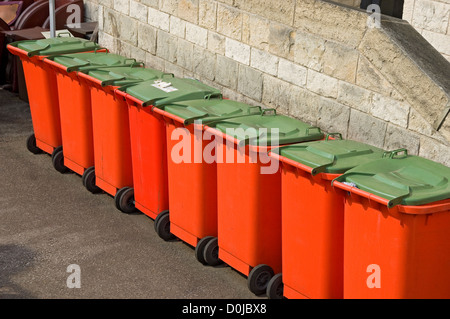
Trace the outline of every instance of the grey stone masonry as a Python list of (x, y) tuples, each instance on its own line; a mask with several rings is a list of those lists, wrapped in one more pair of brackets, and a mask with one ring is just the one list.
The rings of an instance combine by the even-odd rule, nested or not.
[[(85, 0), (92, 20), (99, 20), (99, 42), (113, 51), (144, 60), (147, 66), (180, 76), (194, 77), (221, 90), (226, 97), (252, 104), (275, 109), (279, 112), (319, 127), (326, 132), (340, 132), (345, 137), (389, 150), (406, 147), (410, 154), (417, 154), (450, 166), (450, 111), (450, 62), (424, 37), (432, 33), (448, 34), (448, 15), (433, 21), (417, 15), (408, 21), (382, 16), (380, 29), (368, 24), (369, 14), (357, 8), (358, 4), (352, 0), (340, 0), (336, 2), (317, 0), (124, 0)], [(432, 8), (445, 8), (439, 4), (428, 4), (433, 0), (406, 0), (415, 2), (424, 7), (423, 16)], [(443, 43), (440, 50), (447, 50)], [(416, 29), (409, 22), (414, 21)]]

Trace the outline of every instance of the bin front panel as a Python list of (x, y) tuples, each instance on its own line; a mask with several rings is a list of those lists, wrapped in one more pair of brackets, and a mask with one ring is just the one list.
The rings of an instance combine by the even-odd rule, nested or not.
[(92, 116), (90, 88), (84, 83), (79, 82), (76, 78), (62, 73), (57, 73), (58, 91), (60, 110), (61, 128), (64, 153), (64, 158), (69, 160), (64, 164), (78, 174), (82, 175), (84, 170), (94, 165), (93, 135)]
[(96, 178), (101, 180), (100, 183), (107, 183), (106, 187), (102, 187), (102, 189), (114, 196), (117, 190), (125, 186), (132, 187), (133, 183), (129, 121), (128, 112), (128, 107), (126, 102), (99, 88), (95, 87), (91, 87), (91, 102), (92, 108), (93, 130), (95, 169)]
[[(226, 251), (230, 255), (252, 267), (262, 264), (266, 264), (273, 268), (275, 273), (281, 272), (281, 174), (279, 169), (273, 174), (261, 174), (261, 163), (254, 160), (255, 155), (247, 146), (242, 153), (236, 144), (221, 143), (222, 154), (232, 154), (235, 162), (225, 161), (217, 163), (218, 219), (218, 239), (219, 249)], [(227, 263), (227, 259), (220, 255), (219, 250), (219, 257)]]
[[(193, 235), (194, 237), (189, 236), (185, 237), (181, 234), (174, 233), (185, 241), (194, 246), (197, 244), (197, 240), (207, 236), (217, 236), (217, 196), (216, 163), (206, 163), (203, 159), (203, 151), (210, 142), (202, 139), (202, 128), (197, 126), (199, 134), (195, 135), (193, 124), (186, 127), (180, 123), (172, 121), (167, 121), (167, 145), (168, 167), (170, 219), (171, 223), (179, 227), (189, 234)], [(200, 155), (196, 158), (196, 152)]]
[(450, 254), (450, 243), (448, 232), (450, 225), (450, 211), (448, 210), (433, 214), (408, 214), (400, 213), (397, 207), (389, 209), (384, 205), (353, 194), (346, 198), (345, 211), (344, 260), (344, 298), (393, 298), (397, 299), (414, 298), (450, 298)]
[(165, 123), (162, 119), (155, 117), (150, 107), (144, 107), (128, 104), (130, 132), (132, 161), (134, 190), (135, 201), (142, 212), (154, 219), (160, 212), (169, 209), (167, 167), (167, 152)]
[(342, 195), (334, 190), (329, 180), (322, 179), (321, 174), (314, 176), (304, 171), (283, 163), (281, 172), (282, 176), (282, 253), (283, 283), (304, 297), (316, 299), (341, 299), (343, 295), (343, 275), (344, 199)]

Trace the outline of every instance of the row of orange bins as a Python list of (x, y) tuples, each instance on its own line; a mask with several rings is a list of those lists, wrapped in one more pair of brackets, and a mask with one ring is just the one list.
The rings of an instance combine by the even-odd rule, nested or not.
[(127, 214), (138, 210), (153, 219), (156, 232), (166, 241), (177, 237), (195, 248), (195, 256), (201, 264), (213, 266), (224, 262), (248, 277), (248, 287), (255, 294), (267, 294), (269, 298), (450, 298), (450, 168), (417, 156), (408, 155), (406, 149), (387, 151), (362, 143), (342, 139), (339, 133), (325, 135), (320, 129), (276, 112), (223, 98), (219, 91), (194, 79), (182, 78), (144, 67), (142, 63), (114, 54), (92, 42), (72, 37), (59, 37), (50, 39), (18, 42), (8, 45), (10, 52), (21, 57), (29, 96), (34, 132), (26, 141), (30, 152), (51, 154), (54, 167), (61, 172), (72, 171), (82, 176), (83, 185), (92, 193), (104, 192), (114, 197), (116, 207)]

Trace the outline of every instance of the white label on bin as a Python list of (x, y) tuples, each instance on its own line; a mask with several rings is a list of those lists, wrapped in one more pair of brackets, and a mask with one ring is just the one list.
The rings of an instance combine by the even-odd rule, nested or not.
[(159, 81), (155, 81), (155, 82), (152, 86), (165, 92), (168, 93), (179, 90), (177, 88), (173, 87), (171, 83), (158, 80)]

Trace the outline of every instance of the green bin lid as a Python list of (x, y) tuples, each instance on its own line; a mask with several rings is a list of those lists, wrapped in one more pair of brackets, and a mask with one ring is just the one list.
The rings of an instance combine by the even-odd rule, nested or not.
[(243, 103), (226, 99), (222, 99), (220, 94), (217, 98), (210, 95), (205, 98), (186, 101), (182, 101), (162, 106), (160, 108), (172, 114), (184, 119), (184, 125), (188, 125), (196, 121), (201, 120), (202, 124), (206, 124), (209, 122), (229, 118), (249, 115), (260, 114), (262, 108), (253, 106)]
[[(341, 174), (352, 168), (361, 164), (383, 158), (383, 150), (366, 144), (350, 140), (343, 140), (340, 134), (329, 134), (325, 140), (288, 145), (276, 149), (272, 151), (284, 157), (312, 168), (311, 174), (314, 175), (321, 173)], [(337, 135), (341, 139), (327, 139), (331, 135)]]
[(81, 53), (68, 54), (62, 55), (58, 55), (47, 57), (47, 59), (51, 60), (65, 67), (67, 72), (78, 71), (86, 71), (92, 69), (103, 67), (110, 67), (125, 66), (134, 65), (138, 64), (135, 59), (128, 58), (123, 56), (106, 52), (83, 52)]
[(450, 198), (450, 168), (430, 160), (417, 156), (408, 155), (406, 149), (402, 149), (387, 153), (385, 157), (381, 159), (360, 165), (333, 180), (341, 182), (348, 183), (366, 192), (380, 197), (389, 200), (388, 206), (402, 205), (413, 206), (422, 205)]
[(93, 51), (101, 47), (96, 43), (85, 39), (73, 37), (67, 37), (63, 36), (61, 37), (57, 37), (45, 39), (33, 40), (25, 40), (12, 43), (10, 44), (28, 52), (27, 56), (34, 56), (38, 55), (43, 56), (47, 56), (60, 54), (73, 53), (87, 51)]
[(128, 66), (106, 67), (95, 68), (93, 69), (90, 68), (85, 70), (81, 69), (80, 72), (88, 75), (100, 81), (102, 86), (107, 86), (111, 85), (120, 87), (144, 81), (153, 79), (160, 78), (164, 73), (160, 71), (148, 68), (140, 67), (136, 67), (133, 65)]
[[(276, 114), (275, 109), (263, 109), (259, 115), (253, 115), (244, 117), (240, 117), (223, 120), (208, 124), (208, 126), (215, 128), (221, 132), (237, 139), (240, 145), (244, 144), (269, 146), (272, 145), (281, 145), (322, 139), (324, 136), (323, 132), (317, 127), (313, 127), (308, 124), (287, 116)], [(273, 134), (272, 129), (278, 129), (278, 140)], [(234, 131), (230, 133), (228, 129), (233, 129)]]
[(197, 80), (188, 78), (177, 78), (172, 76), (172, 77), (163, 76), (162, 78), (155, 80), (144, 81), (136, 84), (128, 86), (122, 90), (137, 99), (142, 101), (142, 105), (145, 106), (152, 105), (160, 108), (161, 106), (181, 101), (200, 99), (207, 97), (209, 95), (215, 95), (220, 94), (220, 91), (205, 84)]

